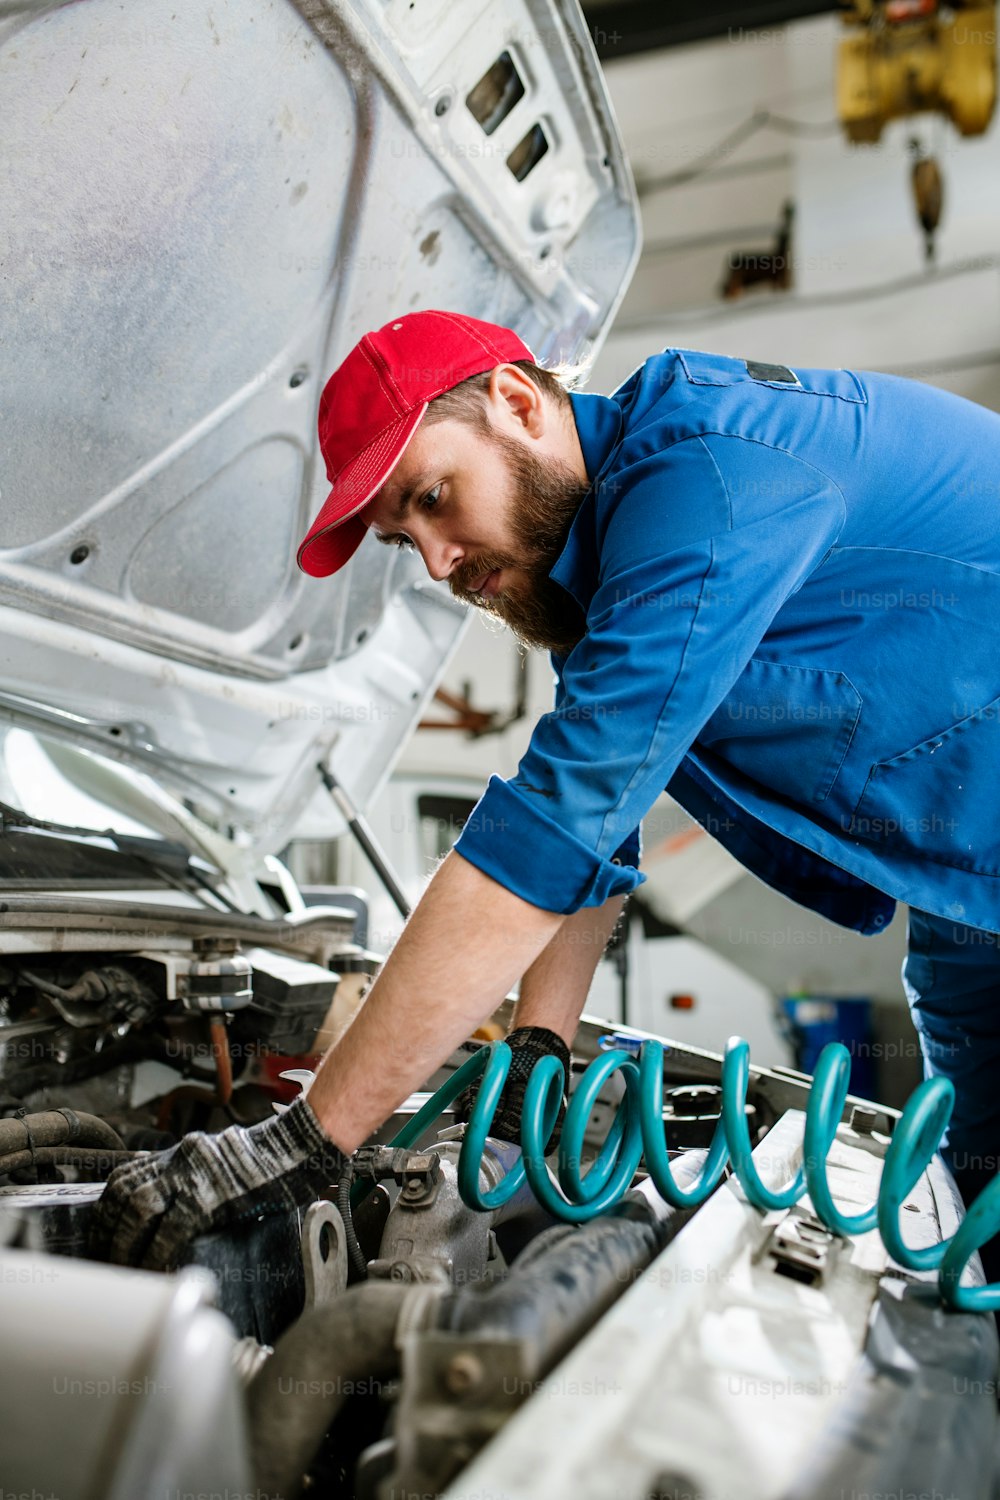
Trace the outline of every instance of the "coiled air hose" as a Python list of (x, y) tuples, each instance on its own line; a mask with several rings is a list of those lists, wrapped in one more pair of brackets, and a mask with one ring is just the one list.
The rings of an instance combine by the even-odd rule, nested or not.
[[(919, 1271), (938, 1269), (941, 1297), (956, 1310), (984, 1312), (1000, 1308), (1000, 1284), (972, 1287), (960, 1285), (961, 1275), (974, 1252), (1000, 1230), (1000, 1175), (974, 1201), (953, 1237), (938, 1244), (915, 1249), (905, 1245), (899, 1220), (902, 1207), (936, 1152), (954, 1107), (954, 1085), (940, 1077), (924, 1080), (912, 1094), (895, 1129), (884, 1162), (877, 1203), (861, 1213), (847, 1217), (835, 1204), (827, 1179), (826, 1161), (840, 1123), (849, 1087), (850, 1055), (842, 1043), (828, 1043), (818, 1061), (806, 1112), (802, 1165), (789, 1183), (777, 1190), (766, 1187), (755, 1168), (746, 1114), (750, 1047), (738, 1036), (727, 1043), (722, 1072), (722, 1111), (703, 1169), (692, 1187), (682, 1187), (673, 1177), (663, 1125), (663, 1046), (654, 1040), (643, 1043), (639, 1063), (624, 1049), (604, 1053), (587, 1067), (568, 1104), (560, 1142), (554, 1183), (542, 1150), (556, 1120), (564, 1087), (563, 1065), (553, 1056), (540, 1059), (528, 1080), (522, 1109), (522, 1156), (500, 1184), (486, 1193), (479, 1190), (479, 1168), (490, 1126), (510, 1066), (511, 1050), (501, 1041), (482, 1047), (451, 1076), (390, 1143), (393, 1147), (411, 1147), (460, 1093), (482, 1078), (459, 1158), (458, 1178), (461, 1197), (471, 1209), (494, 1211), (527, 1182), (538, 1200), (556, 1219), (579, 1224), (607, 1210), (626, 1193), (642, 1158), (659, 1195), (674, 1208), (694, 1208), (710, 1196), (730, 1163), (750, 1203), (763, 1210), (790, 1208), (808, 1191), (816, 1215), (838, 1236), (863, 1234), (877, 1227), (889, 1255), (904, 1268)], [(608, 1136), (586, 1174), (581, 1173), (584, 1137), (590, 1114), (604, 1084), (617, 1071), (626, 1088)]]

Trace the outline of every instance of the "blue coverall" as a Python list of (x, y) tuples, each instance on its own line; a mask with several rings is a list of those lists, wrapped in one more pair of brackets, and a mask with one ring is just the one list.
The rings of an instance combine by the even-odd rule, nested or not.
[(515, 777), (491, 780), (456, 845), (462, 856), (531, 903), (565, 914), (636, 888), (640, 820), (664, 788), (746, 867), (791, 898), (862, 934), (880, 932), (901, 900), (912, 908), (905, 982), (928, 1069), (953, 1078), (958, 1094), (949, 1144), (954, 1166), (995, 1170), (1000, 1144), (1000, 973), (996, 933), (1000, 912), (1000, 416), (954, 395), (896, 377), (843, 370), (794, 370), (701, 352), (668, 350), (645, 361), (611, 397), (573, 393), (572, 406), (591, 486), (551, 574), (586, 612), (587, 634), (557, 667), (556, 704), (538, 723)]

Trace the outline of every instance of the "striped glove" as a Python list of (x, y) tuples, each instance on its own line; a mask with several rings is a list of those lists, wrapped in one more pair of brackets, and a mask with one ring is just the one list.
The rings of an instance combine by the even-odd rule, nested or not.
[(175, 1265), (191, 1240), (197, 1235), (271, 1213), (309, 1204), (343, 1173), (347, 1160), (323, 1131), (307, 1100), (301, 1096), (283, 1113), (249, 1127), (232, 1126), (218, 1134), (190, 1133), (168, 1151), (144, 1154), (114, 1170), (93, 1212), (90, 1251), (95, 1258), (162, 1271)]

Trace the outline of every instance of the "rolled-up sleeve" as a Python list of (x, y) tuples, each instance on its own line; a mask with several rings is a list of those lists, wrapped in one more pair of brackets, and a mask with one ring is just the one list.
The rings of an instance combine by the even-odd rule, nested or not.
[(780, 608), (836, 542), (844, 519), (844, 498), (826, 475), (784, 451), (736, 437), (708, 433), (641, 457), (610, 474), (597, 497), (596, 540), (600, 561), (596, 587), (587, 610), (587, 634), (562, 662), (555, 707), (539, 721), (514, 778), (492, 777), (455, 847), (470, 862), (533, 905), (566, 914), (634, 889), (643, 879), (628, 854), (638, 855), (638, 827), (704, 725), (739, 677)]

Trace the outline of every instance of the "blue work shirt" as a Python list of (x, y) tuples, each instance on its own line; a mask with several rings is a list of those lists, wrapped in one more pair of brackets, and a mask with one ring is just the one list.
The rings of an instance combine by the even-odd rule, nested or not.
[(702, 352), (668, 350), (645, 361), (612, 397), (573, 393), (572, 407), (591, 486), (551, 575), (586, 611), (587, 634), (557, 667), (556, 707), (539, 721), (514, 778), (493, 777), (458, 841), (462, 856), (539, 908), (568, 913), (638, 885), (638, 824), (664, 788), (746, 867), (782, 893), (844, 925), (870, 934), (886, 926), (898, 900), (975, 927), (1000, 928), (1000, 416), (949, 393), (895, 377), (843, 370), (790, 370)]

